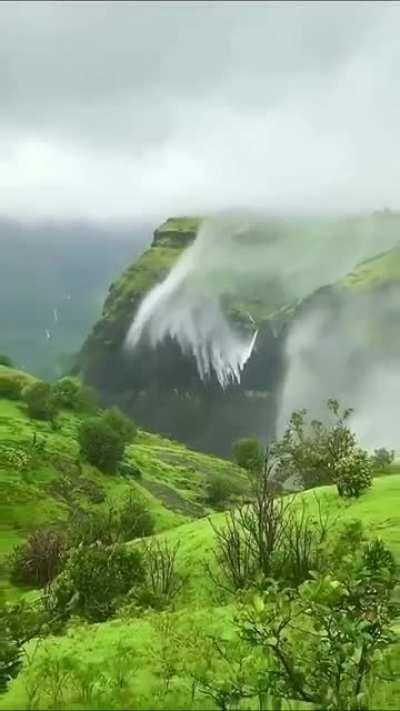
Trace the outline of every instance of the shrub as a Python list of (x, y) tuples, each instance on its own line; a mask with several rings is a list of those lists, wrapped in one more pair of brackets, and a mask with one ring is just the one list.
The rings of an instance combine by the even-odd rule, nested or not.
[(0, 445), (0, 469), (12, 469), (21, 472), (26, 470), (29, 466), (31, 462), (31, 458), (28, 453), (24, 450), (13, 447), (9, 445)]
[(358, 497), (372, 485), (372, 465), (367, 453), (360, 449), (356, 449), (347, 456), (340, 459), (336, 464), (332, 477), (337, 486), (339, 495), (343, 497)]
[(12, 374), (6, 372), (4, 373), (0, 373), (0, 397), (12, 400), (16, 400), (20, 399), (22, 390), (22, 385), (21, 381)]
[(132, 442), (136, 434), (137, 429), (135, 423), (131, 420), (124, 416), (122, 412), (116, 407), (104, 411), (102, 417), (102, 421), (106, 423), (112, 430), (119, 434), (126, 445)]
[(60, 533), (55, 530), (49, 529), (43, 529), (32, 533), (24, 544), (16, 547), (9, 558), (9, 562), (11, 569), (11, 581), (18, 584), (26, 584), (39, 587), (43, 587), (53, 580), (61, 570), (66, 560), (66, 544), (65, 539)]
[(184, 582), (183, 578), (176, 573), (176, 558), (179, 548), (179, 542), (173, 546), (166, 541), (161, 542), (158, 538), (152, 540), (145, 546), (144, 555), (146, 574), (146, 584), (138, 598), (139, 602), (148, 602), (149, 606), (161, 608), (170, 603), (180, 590)]
[(14, 366), (12, 359), (8, 356), (0, 353), (0, 365), (11, 368), (15, 367)]
[(124, 441), (120, 434), (110, 428), (110, 426), (100, 418), (91, 418), (86, 420), (80, 425), (78, 438), (80, 446), (80, 453), (86, 458), (88, 462), (97, 467), (102, 471), (108, 473), (115, 473), (118, 464), (121, 460), (123, 456), (125, 445)]
[(5, 691), (9, 681), (17, 675), (22, 661), (20, 647), (10, 629), (8, 607), (1, 600), (0, 603), (0, 689), (0, 693)]
[(119, 513), (118, 527), (121, 540), (126, 541), (151, 535), (154, 530), (154, 521), (150, 513), (144, 504), (139, 500), (130, 496), (122, 508)]
[(80, 398), (80, 384), (74, 378), (66, 377), (55, 383), (52, 387), (52, 401), (56, 407), (62, 409), (79, 410), (81, 405)]
[(80, 510), (71, 512), (68, 529), (70, 531), (69, 538), (69, 546), (76, 547), (81, 543), (87, 546), (99, 542), (105, 545), (110, 545), (116, 542), (118, 538), (116, 530), (117, 526), (116, 513), (112, 508), (95, 510), (85, 511)]
[(79, 614), (91, 621), (102, 621), (108, 619), (114, 612), (131, 589), (142, 584), (145, 577), (142, 553), (137, 549), (130, 550), (125, 546), (118, 544), (109, 547), (100, 543), (87, 546), (82, 545), (73, 550), (64, 570), (54, 583), (51, 589), (50, 607), (55, 612), (66, 618), (71, 614)]
[(52, 392), (51, 387), (48, 383), (40, 382), (36, 382), (24, 388), (22, 395), (27, 407), (29, 416), (34, 419), (51, 420), (54, 416), (56, 412), (55, 406), (52, 400)]
[(253, 438), (243, 438), (236, 441), (233, 446), (233, 454), (235, 462), (240, 466), (250, 471), (260, 471), (262, 467), (264, 456), (264, 452), (258, 440)]
[(136, 465), (131, 462), (123, 461), (118, 464), (118, 472), (121, 476), (128, 477), (132, 477), (138, 480), (142, 479), (142, 470)]
[(390, 451), (385, 448), (374, 449), (374, 453), (372, 456), (372, 464), (375, 469), (385, 469), (389, 467), (393, 463), (395, 456), (395, 451), (393, 450)]
[(210, 506), (218, 508), (222, 506), (228, 500), (229, 496), (233, 493), (230, 479), (229, 478), (219, 475), (208, 476), (206, 487), (206, 501)]
[[(293, 412), (286, 430), (282, 438), (273, 444), (272, 450), (278, 461), (277, 478), (281, 481), (287, 481), (290, 477), (300, 482), (305, 489), (334, 482), (338, 484), (342, 481), (339, 493), (345, 496), (351, 495), (350, 479), (356, 481), (356, 467), (360, 466), (360, 487), (354, 484), (354, 490), (362, 490), (368, 487), (368, 456), (357, 444), (356, 437), (347, 424), (349, 418), (353, 411), (349, 409), (341, 410), (338, 402), (331, 398), (327, 401), (328, 415), (331, 421), (328, 425), (318, 420), (306, 421), (307, 411), (303, 409)], [(365, 482), (361, 487), (361, 479)]]
[(318, 569), (322, 565), (321, 546), (327, 535), (328, 521), (321, 513), (318, 505), (318, 516), (313, 516), (305, 504), (302, 509), (297, 508), (293, 497), (280, 497), (271, 485), (276, 463), (271, 453), (267, 451), (262, 472), (252, 477), (253, 498), (248, 504), (239, 506), (225, 514), (225, 523), (221, 526), (210, 521), (215, 535), (214, 558), (217, 565), (217, 574), (209, 569), (214, 582), (221, 588), (233, 591), (250, 587), (274, 577), (287, 584), (297, 585), (309, 577), (310, 571)]

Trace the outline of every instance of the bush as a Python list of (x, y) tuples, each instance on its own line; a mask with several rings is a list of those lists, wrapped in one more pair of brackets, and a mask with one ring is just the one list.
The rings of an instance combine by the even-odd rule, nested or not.
[(372, 465), (367, 453), (360, 449), (356, 449), (347, 456), (340, 459), (337, 463), (332, 477), (337, 486), (339, 495), (343, 497), (358, 497), (372, 485)]
[(122, 459), (125, 447), (125, 442), (119, 433), (110, 428), (110, 426), (100, 418), (89, 418), (80, 425), (78, 438), (80, 446), (80, 453), (86, 458), (88, 462), (97, 467), (102, 471), (108, 473), (115, 473), (118, 464)]
[(55, 406), (60, 409), (69, 409), (74, 411), (79, 410), (81, 405), (80, 400), (80, 384), (74, 378), (66, 377), (55, 383), (52, 387), (52, 400)]
[(206, 501), (210, 506), (218, 508), (222, 506), (226, 503), (232, 493), (233, 493), (230, 479), (226, 477), (218, 475), (210, 476), (209, 475), (206, 487)]
[(99, 543), (88, 546), (81, 545), (73, 551), (64, 570), (54, 583), (51, 590), (49, 606), (52, 610), (65, 618), (72, 614), (79, 614), (91, 621), (103, 621), (109, 618), (121, 603), (123, 597), (134, 588), (141, 585), (145, 578), (145, 574), (142, 553), (136, 549), (129, 550), (126, 546), (121, 545), (105, 546)]
[(385, 448), (374, 449), (374, 453), (372, 456), (372, 464), (375, 469), (385, 469), (389, 467), (393, 463), (395, 456), (395, 451), (393, 450), (390, 451)]
[(126, 445), (132, 442), (136, 434), (137, 430), (135, 423), (123, 415), (123, 413), (116, 407), (103, 411), (102, 420), (106, 424), (121, 437)]
[(76, 547), (81, 543), (86, 546), (99, 542), (105, 545), (111, 545), (116, 542), (118, 538), (116, 530), (117, 526), (116, 517), (116, 512), (111, 508), (106, 509), (85, 511), (74, 511), (70, 516), (68, 530), (70, 531), (69, 540), (70, 547)]
[(0, 354), (0, 365), (11, 368), (15, 367), (14, 366), (14, 364), (11, 358), (8, 356), (4, 354)]
[(131, 462), (123, 461), (118, 464), (118, 472), (121, 476), (128, 477), (132, 477), (138, 480), (142, 479), (142, 472), (140, 468), (136, 465)]
[(56, 413), (56, 409), (52, 399), (52, 391), (51, 387), (48, 383), (40, 382), (36, 382), (24, 388), (22, 395), (27, 407), (29, 416), (34, 419), (49, 420), (53, 419)]
[(136, 538), (140, 538), (148, 536), (152, 534), (154, 530), (154, 522), (150, 513), (144, 504), (140, 501), (130, 496), (120, 511), (119, 516), (118, 524), (120, 539), (124, 541), (128, 541)]
[(43, 587), (53, 580), (62, 569), (66, 559), (67, 552), (65, 539), (60, 533), (55, 530), (49, 529), (43, 529), (32, 533), (24, 544), (16, 547), (9, 558), (9, 562), (11, 570), (11, 581), (17, 584), (25, 584), (39, 587)]
[(97, 394), (89, 387), (81, 384), (78, 380), (72, 377), (64, 377), (52, 386), (52, 401), (57, 408), (64, 409), (68, 409), (74, 411), (95, 411), (98, 406)]
[(16, 400), (20, 399), (22, 390), (22, 384), (20, 380), (16, 378), (14, 374), (7, 373), (7, 371), (0, 374), (0, 397), (12, 400)]
[(0, 601), (0, 688), (0, 693), (3, 693), (6, 689), (8, 682), (17, 675), (22, 661), (20, 646), (12, 633), (9, 622), (8, 606)]
[(249, 438), (243, 438), (236, 441), (233, 446), (233, 454), (235, 462), (240, 466), (249, 471), (260, 471), (263, 465), (264, 453), (260, 443), (257, 439)]

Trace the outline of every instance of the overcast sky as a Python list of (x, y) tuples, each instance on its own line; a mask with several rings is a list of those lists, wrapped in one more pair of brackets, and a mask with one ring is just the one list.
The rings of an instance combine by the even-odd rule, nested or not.
[(384, 207), (400, 208), (400, 2), (371, 2), (112, 2), (0, 2), (0, 214), (19, 218), (160, 219), (170, 214), (198, 213), (237, 207), (278, 211), (367, 210)]

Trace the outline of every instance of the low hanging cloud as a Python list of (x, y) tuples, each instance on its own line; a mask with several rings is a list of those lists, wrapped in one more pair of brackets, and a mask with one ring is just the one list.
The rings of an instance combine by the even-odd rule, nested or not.
[(397, 70), (400, 60), (397, 32), (400, 3), (169, 2), (79, 3), (18, 2), (1, 4), (2, 45), (0, 49), (0, 164), (1, 212), (18, 218), (161, 219), (170, 213), (207, 213), (240, 207), (265, 211), (302, 213), (369, 210), (386, 205), (396, 208), (399, 203), (400, 161), (398, 134), (400, 104), (397, 100)]

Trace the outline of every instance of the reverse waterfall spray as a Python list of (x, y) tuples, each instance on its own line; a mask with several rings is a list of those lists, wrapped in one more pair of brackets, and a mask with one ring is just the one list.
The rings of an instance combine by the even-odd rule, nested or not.
[(127, 334), (127, 346), (134, 349), (143, 337), (147, 338), (153, 347), (169, 336), (178, 342), (183, 353), (195, 356), (199, 377), (204, 381), (214, 373), (223, 389), (231, 382), (240, 382), (241, 373), (252, 352), (258, 334), (249, 317), (250, 333), (233, 327), (227, 320), (221, 307), (219, 294), (220, 284), (214, 283), (209, 269), (207, 279), (199, 277), (198, 265), (207, 258), (207, 252), (209, 245), (218, 241), (221, 248), (231, 234), (232, 224), (225, 221), (206, 222), (201, 228), (194, 244), (186, 250), (178, 262), (163, 282), (155, 286), (144, 299)]

